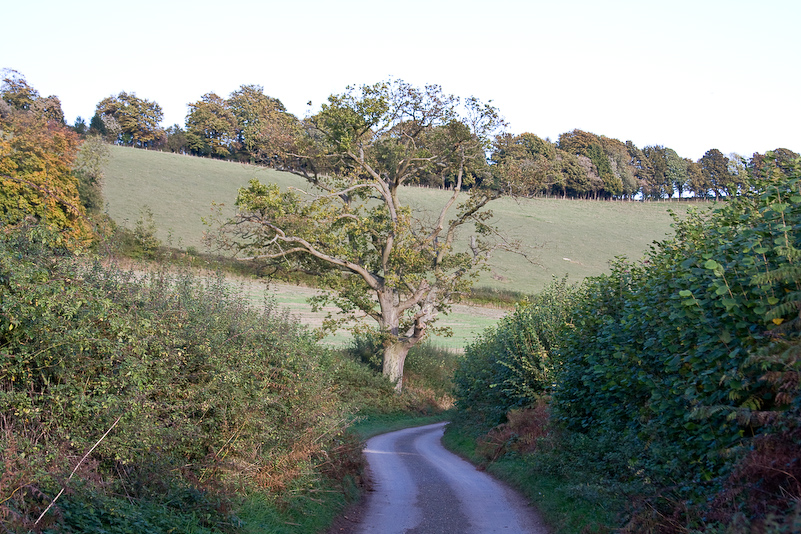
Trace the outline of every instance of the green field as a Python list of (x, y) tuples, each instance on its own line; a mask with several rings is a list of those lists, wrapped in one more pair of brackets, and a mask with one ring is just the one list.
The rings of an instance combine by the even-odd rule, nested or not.
[[(610, 262), (616, 255), (639, 259), (653, 241), (663, 239), (672, 232), (668, 208), (683, 214), (689, 204), (672, 202), (611, 202), (538, 198), (534, 199), (502, 199), (490, 205), (505, 235), (525, 243), (533, 264), (518, 255), (501, 252), (495, 255), (491, 272), (483, 274), (479, 285), (531, 293), (537, 292), (554, 277), (568, 276), (575, 281), (607, 271)], [(106, 173), (104, 189), (109, 215), (119, 223), (132, 227), (144, 205), (152, 209), (161, 239), (181, 248), (193, 246), (202, 251), (203, 217), (210, 215), (213, 202), (225, 204), (225, 209), (232, 210), (237, 190), (253, 178), (283, 186), (302, 185), (301, 179), (290, 174), (250, 165), (114, 146)], [(419, 210), (433, 212), (448, 193), (436, 189), (407, 188), (405, 201)]]
[[(654, 240), (661, 240), (672, 233), (669, 208), (683, 215), (689, 204), (664, 202), (612, 202), (553, 199), (502, 199), (490, 205), (502, 232), (511, 239), (518, 239), (524, 244), (528, 258), (501, 251), (494, 256), (490, 271), (482, 274), (477, 285), (535, 294), (555, 277), (567, 276), (573, 281), (607, 272), (610, 260), (618, 256), (640, 258)], [(263, 182), (274, 182), (283, 187), (304, 185), (302, 180), (294, 175), (250, 165), (114, 146), (105, 175), (104, 192), (109, 215), (120, 224), (132, 228), (144, 207), (151, 209), (161, 241), (180, 248), (194, 247), (202, 252), (203, 218), (211, 214), (213, 203), (224, 204), (224, 209), (231, 213), (238, 189), (255, 177)], [(477, 333), (498, 319), (460, 307), (443, 322), (452, 324), (456, 337), (434, 341), (452, 347), (461, 347)], [(448, 193), (437, 189), (406, 188), (405, 202), (420, 212), (436, 213)], [(305, 295), (290, 291), (277, 291), (277, 300), (312, 325), (315, 321), (304, 304)], [(334, 337), (330, 342), (341, 343), (344, 338)]]
[[(321, 312), (312, 312), (307, 300), (319, 291), (309, 287), (289, 285), (231, 276), (227, 279), (235, 289), (255, 305), (263, 303), (266, 297), (275, 300), (282, 310), (297, 318), (300, 322), (310, 328), (319, 328), (327, 311), (337, 311), (332, 306)], [(451, 328), (453, 335), (449, 337), (439, 336), (431, 338), (432, 343), (442, 348), (461, 353), (466, 344), (472, 342), (475, 336), (496, 323), (507, 311), (499, 308), (462, 305), (452, 305), (451, 313), (439, 319), (438, 325)], [(346, 344), (353, 338), (347, 330), (340, 330), (326, 336), (321, 343), (338, 347)], [(138, 266), (132, 266), (135, 271)]]

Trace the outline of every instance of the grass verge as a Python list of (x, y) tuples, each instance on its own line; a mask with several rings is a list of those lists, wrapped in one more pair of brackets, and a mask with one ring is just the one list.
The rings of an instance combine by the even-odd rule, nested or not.
[(350, 429), (362, 440), (366, 440), (374, 436), (385, 433), (408, 428), (427, 425), (449, 420), (452, 414), (451, 410), (440, 413), (422, 416), (416, 415), (411, 415), (407, 413), (379, 414), (367, 416), (362, 420), (354, 424)]
[(351, 476), (342, 481), (327, 480), (319, 481), (286, 499), (278, 500), (271, 496), (261, 493), (250, 494), (244, 501), (237, 515), (241, 521), (241, 528), (239, 532), (250, 534), (315, 534), (325, 531), (339, 514), (343, 512), (348, 504), (359, 498), (359, 490), (356, 480)]

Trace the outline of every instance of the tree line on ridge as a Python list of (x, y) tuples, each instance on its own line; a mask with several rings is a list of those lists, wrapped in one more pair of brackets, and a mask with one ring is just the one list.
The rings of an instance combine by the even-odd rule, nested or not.
[[(736, 194), (741, 189), (747, 168), (758, 172), (764, 165), (765, 154), (755, 153), (751, 155), (725, 154), (713, 147), (696, 161), (682, 157), (669, 147), (657, 145), (640, 148), (633, 143), (576, 129), (560, 135), (555, 142), (528, 132), (520, 134), (502, 133), (496, 137), (486, 162), (474, 171), (487, 179), (500, 175), (524, 186), (516, 194), (570, 198), (614, 199), (719, 198)], [(298, 153), (305, 122), (314, 118), (300, 119), (289, 112), (279, 99), (267, 95), (260, 85), (242, 85), (225, 99), (211, 91), (189, 105), (185, 124), (162, 128), (163, 111), (159, 104), (124, 91), (100, 100), (88, 124), (79, 116), (71, 128), (80, 135), (99, 135), (113, 144), (257, 164), (284, 170), (294, 170), (299, 161), (291, 155)], [(6, 76), (3, 100), (20, 105), (29, 105), (39, 96), (17, 72)], [(452, 186), (454, 176), (432, 172), (419, 178), (417, 185), (441, 188)], [(59, 99), (52, 95), (46, 99), (38, 98), (53, 118), (66, 125)], [(776, 163), (782, 168), (799, 155), (787, 147), (772, 150)]]

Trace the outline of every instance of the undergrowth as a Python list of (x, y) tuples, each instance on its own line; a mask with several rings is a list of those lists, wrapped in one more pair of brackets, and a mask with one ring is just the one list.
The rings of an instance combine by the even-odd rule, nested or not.
[(432, 379), (420, 377), (420, 386), (399, 397), (389, 382), (349, 356), (316, 345), (314, 337), (267, 298), (257, 307), (223, 276), (196, 276), (191, 269), (161, 268), (146, 272), (122, 270), (110, 258), (79, 257), (59, 247), (57, 237), (38, 226), (23, 230), (3, 229), (0, 239), (0, 532), (318, 532), (355, 493), (361, 468), (360, 441), (348, 428), (366, 415), (434, 413), (443, 394), (426, 392)]

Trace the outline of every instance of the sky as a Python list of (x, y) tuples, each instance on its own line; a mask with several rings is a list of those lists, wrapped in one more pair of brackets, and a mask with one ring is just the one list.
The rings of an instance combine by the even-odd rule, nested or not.
[(272, 1), (140, 0), (136, 2), (26, 0), (2, 6), (3, 43), (0, 49), (0, 68), (16, 69), (42, 96), (57, 95), (70, 124), (79, 115), (88, 121), (100, 99), (125, 91), (158, 103), (164, 111), (163, 127), (185, 123), (188, 104), (213, 91), (224, 98), (244, 84), (262, 85), (266, 94), (279, 99), (299, 118), (317, 110), (329, 95), (343, 92), (346, 87), (400, 78), (415, 85), (440, 84), (446, 93), (492, 101), (508, 122), (511, 134), (530, 132), (555, 142), (560, 134), (579, 129), (643, 146), (664, 145), (695, 161), (712, 148), (745, 156), (781, 147), (801, 152), (801, 34), (797, 29), (801, 8), (799, 0), (674, 0), (670, 2), (643, 0), (402, 0), (292, 0)]

